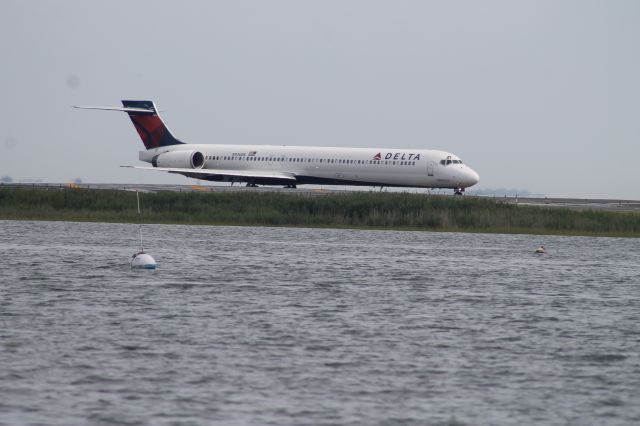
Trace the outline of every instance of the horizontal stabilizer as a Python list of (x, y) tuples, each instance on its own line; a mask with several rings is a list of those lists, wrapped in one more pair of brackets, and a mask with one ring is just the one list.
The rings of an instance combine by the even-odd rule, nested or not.
[(162, 120), (158, 114), (158, 110), (153, 102), (148, 100), (122, 100), (123, 107), (99, 106), (73, 106), (74, 108), (83, 109), (102, 110), (126, 112), (134, 125), (143, 143), (147, 149), (183, 144), (183, 142), (174, 137)]
[(95, 106), (73, 106), (73, 108), (83, 109), (106, 110), (139, 113), (156, 113), (155, 109), (149, 108), (145, 108), (123, 107), (117, 107)]

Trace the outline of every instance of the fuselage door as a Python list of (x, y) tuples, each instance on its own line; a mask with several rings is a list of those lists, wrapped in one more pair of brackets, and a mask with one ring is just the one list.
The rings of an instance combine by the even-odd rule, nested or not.
[(428, 176), (434, 176), (434, 163), (433, 161), (429, 161), (427, 166), (427, 170)]

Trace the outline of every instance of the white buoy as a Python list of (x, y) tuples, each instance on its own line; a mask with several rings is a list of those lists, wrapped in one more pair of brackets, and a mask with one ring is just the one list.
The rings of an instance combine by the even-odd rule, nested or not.
[(138, 252), (133, 255), (131, 262), (131, 268), (152, 269), (156, 269), (156, 264), (154, 258), (150, 255), (144, 252)]
[(131, 261), (131, 268), (148, 269), (156, 269), (156, 264), (155, 259), (149, 254), (144, 252), (142, 237), (141, 225), (141, 214), (139, 197), (139, 193), (137, 190), (136, 192), (138, 213), (140, 217), (139, 229), (140, 243), (140, 250), (136, 253), (133, 254)]

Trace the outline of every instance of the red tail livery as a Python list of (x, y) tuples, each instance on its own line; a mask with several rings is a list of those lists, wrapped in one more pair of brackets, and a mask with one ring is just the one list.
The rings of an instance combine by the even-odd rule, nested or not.
[(161, 147), (183, 144), (183, 142), (174, 137), (161, 119), (153, 102), (145, 100), (122, 100), (123, 107), (75, 107), (77, 108), (88, 109), (111, 110), (122, 111), (127, 112), (146, 148), (151, 149)]

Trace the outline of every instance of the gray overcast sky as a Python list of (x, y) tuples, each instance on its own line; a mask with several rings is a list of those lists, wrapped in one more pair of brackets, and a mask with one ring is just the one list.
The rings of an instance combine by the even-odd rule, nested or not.
[(535, 0), (367, 1), (113, 1), (43, 1), (3, 0), (0, 4), (0, 94), (0, 176), (65, 183), (78, 176), (85, 182), (195, 182), (182, 177), (120, 168), (120, 164), (138, 164), (137, 151), (144, 148), (125, 113), (75, 110), (70, 105), (119, 105), (121, 99), (154, 99), (172, 132), (185, 141), (199, 143), (237, 143), (445, 149), (458, 155), (481, 174), (480, 188), (520, 188), (550, 196), (640, 199), (640, 12), (640, 1)]

